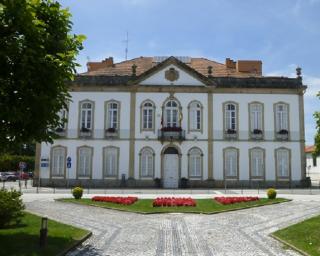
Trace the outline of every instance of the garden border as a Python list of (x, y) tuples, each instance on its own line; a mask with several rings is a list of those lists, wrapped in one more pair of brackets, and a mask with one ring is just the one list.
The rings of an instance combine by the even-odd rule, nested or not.
[(269, 235), (269, 236), (281, 243), (287, 246), (293, 250), (296, 251), (305, 256), (311, 256), (311, 255), (302, 250), (298, 248), (292, 244), (278, 237), (272, 233), (270, 234)]

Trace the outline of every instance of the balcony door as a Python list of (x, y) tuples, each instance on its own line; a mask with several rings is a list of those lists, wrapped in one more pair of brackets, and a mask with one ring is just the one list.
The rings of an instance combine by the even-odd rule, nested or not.
[(166, 188), (178, 188), (179, 182), (179, 155), (177, 149), (173, 147), (170, 147), (165, 150), (163, 157), (163, 187)]

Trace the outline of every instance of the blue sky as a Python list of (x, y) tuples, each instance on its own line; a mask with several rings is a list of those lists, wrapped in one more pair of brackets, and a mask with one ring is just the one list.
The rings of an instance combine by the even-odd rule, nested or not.
[(259, 59), (263, 61), (263, 74), (294, 77), (296, 66), (302, 66), (303, 82), (309, 87), (305, 95), (305, 106), (306, 138), (307, 144), (313, 144), (313, 139), (315, 132), (315, 123), (312, 115), (314, 111), (320, 110), (320, 101), (316, 97), (316, 92), (320, 90), (320, 15), (320, 0), (241, 0), (128, 0), (60, 0), (63, 6), (69, 7), (72, 17), (74, 33), (87, 35), (87, 39), (84, 44), (84, 49), (78, 57), (78, 62), (83, 66), (77, 71), (81, 72), (86, 70), (85, 64), (88, 58), (92, 61), (99, 61), (109, 56), (113, 56), (116, 61), (124, 60), (126, 30), (129, 34), (129, 47), (128, 58), (143, 56), (164, 56), (169, 55), (203, 57), (223, 62), (227, 56), (235, 60), (242, 59)]

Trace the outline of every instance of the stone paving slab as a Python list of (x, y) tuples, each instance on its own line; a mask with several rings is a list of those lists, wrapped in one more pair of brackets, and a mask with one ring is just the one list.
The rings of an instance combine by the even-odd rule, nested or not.
[(281, 244), (268, 235), (279, 229), (313, 216), (320, 214), (320, 196), (296, 196), (292, 202), (212, 215), (190, 214), (160, 214), (144, 215), (126, 212), (122, 212), (94, 207), (62, 203), (37, 195), (24, 195), (27, 210), (37, 213), (62, 222), (90, 230), (94, 234), (84, 244), (67, 255), (72, 256), (92, 255), (97, 256), (108, 255), (143, 256), (154, 255), (159, 256), (172, 255), (176, 256), (185, 255), (201, 255), (205, 256), (220, 255), (298, 255), (295, 251), (285, 250)]

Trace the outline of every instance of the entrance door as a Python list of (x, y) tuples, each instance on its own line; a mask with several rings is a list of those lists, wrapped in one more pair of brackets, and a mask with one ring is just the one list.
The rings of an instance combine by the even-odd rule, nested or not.
[(178, 154), (164, 154), (164, 157), (163, 162), (164, 160), (163, 167), (164, 165), (163, 173), (164, 177), (163, 178), (163, 187), (166, 188), (178, 188), (179, 176), (179, 159)]

